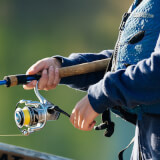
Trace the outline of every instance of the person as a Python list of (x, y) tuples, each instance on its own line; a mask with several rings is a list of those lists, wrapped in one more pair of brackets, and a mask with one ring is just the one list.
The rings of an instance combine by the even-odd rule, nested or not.
[[(160, 0), (135, 0), (129, 9), (127, 13), (124, 14), (120, 28), (119, 36), (114, 50), (105, 50), (97, 54), (87, 53), (71, 54), (68, 58), (60, 56), (56, 56), (43, 59), (39, 61), (29, 68), (26, 74), (35, 74), (42, 70), (42, 76), (39, 82), (39, 89), (46, 90), (55, 88), (59, 83), (69, 85), (70, 87), (85, 91), (87, 91), (87, 95), (78, 102), (72, 112), (70, 119), (71, 123), (78, 129), (87, 131), (92, 130), (95, 124), (95, 118), (107, 109), (108, 109), (124, 118), (129, 117), (129, 115), (133, 115), (133, 120), (136, 124), (135, 138), (131, 158), (131, 160), (147, 160), (151, 159), (156, 160), (160, 159), (160, 112), (160, 53), (160, 25), (159, 21), (160, 17)], [(59, 68), (106, 58), (112, 57), (112, 62), (111, 71), (106, 72), (102, 71), (59, 79)], [(24, 85), (24, 89), (31, 89), (36, 86), (36, 81), (33, 81), (28, 84)]]

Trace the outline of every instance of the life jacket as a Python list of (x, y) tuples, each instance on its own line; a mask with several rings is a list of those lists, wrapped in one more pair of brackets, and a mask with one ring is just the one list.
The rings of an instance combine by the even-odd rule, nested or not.
[[(141, 2), (139, 0), (135, 0), (135, 1), (132, 6), (126, 14), (129, 17), (124, 17), (121, 24), (120, 31), (120, 37), (118, 38), (118, 42), (116, 43), (115, 50), (113, 57), (112, 66), (112, 71), (122, 69), (126, 69), (127, 66), (136, 64), (140, 61), (144, 59), (149, 58), (154, 50), (160, 31), (160, 1), (158, 0), (145, 0)], [(156, 103), (158, 104), (150, 105), (139, 105), (131, 109), (125, 106), (122, 107), (125, 111), (134, 114), (138, 115), (139, 119), (141, 119), (141, 115), (144, 113), (155, 114), (160, 114), (160, 103)], [(120, 114), (117, 109), (113, 109), (112, 111), (117, 113), (115, 114)]]
[[(108, 67), (107, 71), (115, 71), (121, 69), (126, 69), (130, 65), (135, 65), (140, 61), (144, 59), (149, 58), (154, 50), (160, 31), (160, 0), (135, 0), (128, 12), (124, 14), (120, 25), (120, 29), (118, 39), (112, 57), (112, 61)], [(160, 103), (152, 105), (139, 105), (131, 109), (126, 106), (116, 106), (110, 109), (111, 111), (118, 115), (122, 118), (134, 124), (136, 124), (137, 119), (141, 120), (143, 114), (160, 114)], [(102, 115), (102, 121), (104, 122), (95, 128), (98, 130), (106, 128), (105, 136), (109, 137), (113, 134), (114, 130), (114, 124), (110, 118), (110, 112), (108, 108)], [(123, 152), (129, 147), (131, 142), (126, 148), (119, 153), (119, 160), (123, 160)], [(139, 155), (139, 160), (142, 157)]]
[[(138, 63), (138, 62), (142, 60), (150, 57), (152, 52), (153, 52), (160, 32), (160, 0), (135, 0), (128, 12), (124, 14), (121, 22), (119, 30), (119, 34), (117, 42), (115, 46), (114, 52), (112, 57), (112, 61), (108, 67), (108, 71), (115, 71), (121, 69), (125, 69), (130, 65), (134, 65)], [(156, 103), (158, 104), (150, 105), (139, 105), (131, 109), (126, 106), (116, 106), (112, 108), (110, 110), (124, 119), (134, 124), (136, 124), (137, 118), (140, 120), (141, 119), (143, 114), (160, 114), (160, 103)], [(113, 126), (115, 126), (111, 123), (110, 117), (110, 115), (107, 121), (104, 115), (102, 117), (103, 122), (105, 121)], [(115, 129), (112, 129), (112, 134), (114, 130)], [(109, 112), (109, 110), (106, 111)], [(101, 128), (101, 126), (98, 127)], [(111, 134), (108, 135), (111, 136)]]

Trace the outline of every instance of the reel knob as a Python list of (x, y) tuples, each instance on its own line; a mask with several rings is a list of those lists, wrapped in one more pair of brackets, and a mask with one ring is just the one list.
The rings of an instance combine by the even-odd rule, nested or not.
[(18, 111), (16, 112), (15, 113), (15, 118), (16, 124), (21, 125), (23, 125), (23, 120), (24, 122), (22, 115), (20, 114), (22, 113)]

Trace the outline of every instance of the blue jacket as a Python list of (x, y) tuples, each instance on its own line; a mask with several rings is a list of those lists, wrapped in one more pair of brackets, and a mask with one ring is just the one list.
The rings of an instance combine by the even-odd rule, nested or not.
[[(113, 60), (112, 70), (116, 72), (106, 72), (104, 71), (66, 78), (61, 79), (61, 83), (77, 89), (88, 91), (88, 98), (93, 108), (96, 112), (101, 113), (107, 108), (110, 108), (115, 113), (120, 115), (119, 111), (114, 109), (114, 106), (118, 106), (131, 113), (140, 113), (139, 119), (137, 120), (136, 129), (135, 140), (131, 159), (138, 160), (139, 158), (139, 147), (141, 153), (142, 159), (153, 159), (160, 160), (160, 127), (158, 127), (160, 123), (160, 117), (158, 112), (153, 114), (146, 113), (142, 114), (144, 108), (153, 108), (154, 112), (160, 105), (160, 39), (157, 41), (160, 31), (160, 0), (144, 0), (137, 6), (138, 1), (136, 0), (135, 1), (128, 11), (131, 13), (125, 25), (118, 43), (118, 51)], [(109, 57), (113, 54), (113, 50), (107, 50), (97, 54), (72, 54), (67, 58), (58, 56), (62, 59), (62, 66), (67, 66), (101, 59)], [(130, 65), (129, 68), (125, 66)]]

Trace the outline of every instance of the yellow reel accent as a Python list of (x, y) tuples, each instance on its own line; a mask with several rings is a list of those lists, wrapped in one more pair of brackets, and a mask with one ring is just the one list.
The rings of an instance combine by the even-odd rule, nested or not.
[(27, 107), (23, 108), (22, 110), (24, 114), (24, 124), (22, 125), (27, 126), (30, 124), (30, 113)]

